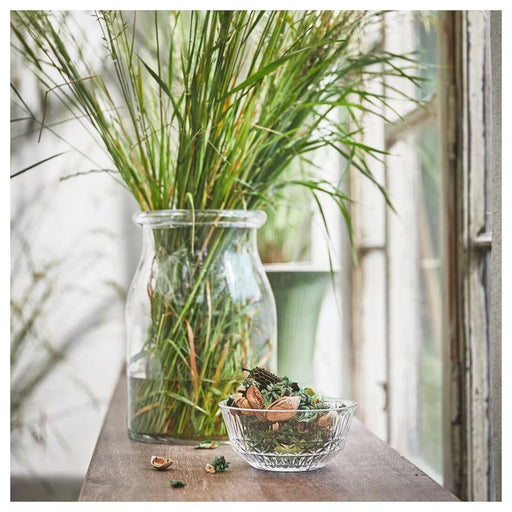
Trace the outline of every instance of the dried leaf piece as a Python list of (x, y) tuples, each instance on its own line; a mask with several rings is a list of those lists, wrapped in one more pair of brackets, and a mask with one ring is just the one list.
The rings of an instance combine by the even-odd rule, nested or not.
[(152, 467), (157, 470), (163, 470), (167, 469), (171, 466), (173, 465), (174, 461), (168, 458), (163, 457), (159, 456), (153, 455), (150, 462)]
[(214, 441), (209, 440), (207, 441), (203, 441), (198, 444), (193, 448), (197, 449), (214, 449), (218, 447), (219, 445), (219, 443)]
[(170, 485), (174, 488), (180, 488), (185, 486), (186, 485), (183, 481), (179, 480), (170, 480)]
[(287, 397), (282, 397), (274, 401), (268, 408), (266, 414), (266, 419), (270, 422), (281, 422), (286, 421), (292, 418), (296, 413), (296, 411), (300, 403), (300, 396), (285, 396)]

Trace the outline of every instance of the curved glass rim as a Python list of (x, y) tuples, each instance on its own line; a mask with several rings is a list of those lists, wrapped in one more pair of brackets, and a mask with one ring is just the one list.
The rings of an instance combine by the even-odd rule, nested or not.
[[(318, 412), (341, 411), (352, 410), (356, 408), (357, 404), (355, 401), (338, 398), (326, 397), (328, 398), (322, 398), (323, 401), (330, 402), (343, 402), (342, 406), (317, 409), (272, 409), (271, 412), (286, 412), (305, 413)], [(223, 400), (219, 403), (219, 407), (222, 409), (237, 411), (264, 412), (269, 412), (269, 409), (258, 409), (234, 407), (226, 405), (227, 400)]]
[(221, 227), (259, 228), (265, 223), (267, 216), (265, 212), (260, 210), (225, 210), (217, 209), (203, 210), (181, 209), (170, 209), (166, 210), (160, 210), (144, 211), (136, 213), (133, 217), (134, 222), (139, 225), (148, 225), (151, 227), (179, 227), (203, 225), (209, 225)]

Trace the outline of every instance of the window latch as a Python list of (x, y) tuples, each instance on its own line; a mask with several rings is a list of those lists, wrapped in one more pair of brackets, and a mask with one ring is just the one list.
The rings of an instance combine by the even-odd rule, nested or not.
[(471, 246), (477, 249), (487, 250), (491, 250), (492, 246), (492, 232), (482, 232), (476, 236), (471, 240)]

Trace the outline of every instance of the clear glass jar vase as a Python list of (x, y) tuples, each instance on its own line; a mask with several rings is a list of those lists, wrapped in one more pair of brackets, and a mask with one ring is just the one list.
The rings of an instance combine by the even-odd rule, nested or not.
[(276, 315), (274, 298), (257, 250), (256, 231), (266, 220), (265, 213), (258, 211), (226, 210), (162, 210), (139, 213), (133, 220), (143, 228), (142, 255), (128, 294), (126, 310), (127, 335), (128, 435), (135, 440), (163, 442), (226, 438), (225, 426), (217, 406), (219, 400), (229, 395), (240, 380), (241, 369), (260, 365), (276, 371)]

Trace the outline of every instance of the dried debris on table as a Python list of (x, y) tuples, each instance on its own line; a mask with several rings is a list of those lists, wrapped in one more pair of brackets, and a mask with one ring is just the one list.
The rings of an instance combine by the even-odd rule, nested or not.
[(170, 480), (170, 485), (174, 488), (181, 488), (185, 486), (186, 485), (183, 481), (179, 480)]
[(229, 466), (230, 462), (226, 461), (224, 456), (219, 456), (221, 457), (215, 457), (213, 461), (209, 464), (206, 465), (206, 471), (210, 473), (217, 473), (225, 471)]
[(172, 460), (168, 458), (154, 455), (151, 458), (150, 462), (152, 467), (157, 470), (165, 470), (172, 466), (173, 465), (175, 461)]
[(198, 444), (193, 448), (197, 449), (214, 449), (218, 447), (219, 445), (219, 443), (215, 441), (207, 440), (209, 441), (203, 441)]

